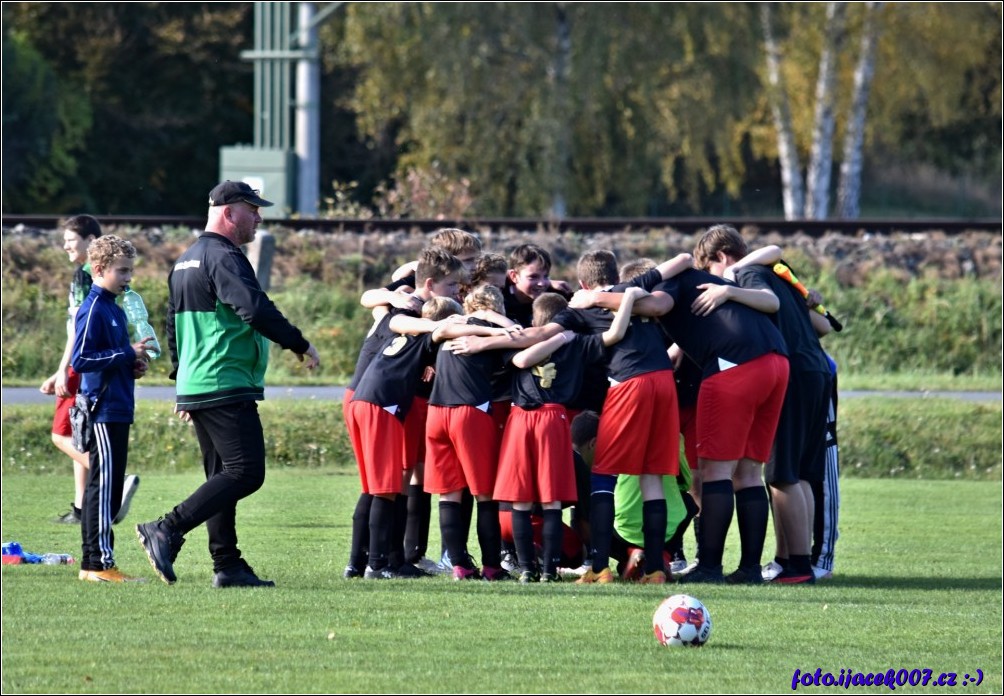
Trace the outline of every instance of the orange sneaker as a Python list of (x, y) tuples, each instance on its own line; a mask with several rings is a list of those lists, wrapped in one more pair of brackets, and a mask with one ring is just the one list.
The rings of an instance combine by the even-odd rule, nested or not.
[(621, 574), (621, 579), (627, 581), (636, 581), (640, 580), (643, 574), (645, 555), (644, 550), (637, 547), (629, 547), (629, 553), (623, 570)]
[(123, 573), (116, 567), (112, 567), (104, 570), (81, 570), (77, 576), (81, 580), (93, 582), (114, 582), (118, 583), (137, 582), (146, 582), (146, 578), (128, 576)]
[(614, 577), (610, 569), (607, 567), (598, 572), (595, 571), (590, 568), (587, 572), (576, 581), (576, 584), (610, 584), (614, 582)]
[(664, 571), (658, 570), (651, 573), (645, 574), (637, 581), (641, 584), (667, 584), (667, 577)]

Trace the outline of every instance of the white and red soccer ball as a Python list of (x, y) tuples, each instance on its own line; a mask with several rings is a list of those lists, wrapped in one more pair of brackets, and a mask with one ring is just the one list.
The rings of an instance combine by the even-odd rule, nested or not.
[(653, 628), (656, 638), (661, 645), (674, 646), (700, 647), (709, 639), (712, 627), (711, 617), (706, 607), (694, 597), (682, 593), (668, 597), (660, 604), (653, 616)]

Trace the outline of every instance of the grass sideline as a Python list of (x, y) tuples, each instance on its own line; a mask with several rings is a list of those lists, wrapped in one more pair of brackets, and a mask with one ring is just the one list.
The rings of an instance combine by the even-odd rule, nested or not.
[[(865, 397), (841, 400), (838, 427), (843, 476), (942, 479), (1002, 480), (1001, 425), (1004, 406), (999, 402), (971, 402), (948, 398), (901, 399), (885, 397)], [(323, 468), (355, 473), (355, 466), (338, 401), (267, 400), (260, 405), (269, 462), (272, 467)], [(130, 442), (130, 466), (141, 473), (201, 471), (201, 461), (193, 432), (173, 415), (170, 402), (138, 401)], [(19, 472), (65, 474), (68, 466), (49, 441), (52, 407), (47, 405), (17, 405), (2, 408), (2, 475)]]
[[(651, 634), (651, 616), (660, 600), (678, 588), (629, 585), (600, 586), (457, 583), (444, 578), (380, 582), (342, 579), (352, 506), (359, 487), (354, 477), (323, 470), (272, 470), (261, 490), (238, 508), (242, 550), (256, 570), (279, 583), (275, 590), (213, 590), (204, 529), (193, 530), (176, 564), (180, 582), (170, 588), (154, 578), (131, 526), (164, 513), (200, 482), (198, 474), (145, 474), (127, 522), (117, 528), (117, 560), (122, 570), (151, 579), (141, 586), (94, 585), (77, 581), (74, 566), (2, 566), (3, 693), (248, 693), (279, 692), (318, 693), (693, 693), (790, 691), (794, 670), (879, 672), (915, 669), (973, 675), (982, 669), (983, 683), (965, 686), (966, 693), (998, 693), (1002, 690), (1001, 482), (845, 480), (836, 578), (813, 587), (700, 587), (687, 590), (707, 604), (715, 625), (708, 645), (699, 650), (662, 648)], [(79, 552), (79, 529), (49, 523), (69, 489), (69, 478), (6, 473), (1, 496), (4, 540), (19, 540), (28, 551)], [(732, 530), (725, 563), (737, 561), (736, 532)], [(915, 694), (940, 691), (931, 686), (898, 688)]]

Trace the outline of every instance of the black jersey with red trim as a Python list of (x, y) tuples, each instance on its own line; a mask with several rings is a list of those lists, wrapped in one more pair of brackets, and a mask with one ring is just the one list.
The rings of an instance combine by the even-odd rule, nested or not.
[(392, 317), (401, 314), (414, 317), (419, 317), (417, 313), (407, 310), (392, 308), (381, 319), (374, 321), (360, 349), (352, 377), (347, 388), (354, 390), (358, 385), (370, 363), (382, 348), (384, 344), (398, 334), (392, 331), (389, 326)]
[(354, 389), (352, 401), (363, 401), (385, 408), (403, 422), (415, 396), (423, 373), (427, 367), (435, 364), (438, 344), (434, 342), (430, 333), (415, 335), (395, 334), (385, 342), (370, 362)]
[[(608, 378), (619, 383), (641, 374), (662, 370), (672, 370), (672, 364), (668, 357), (665, 337), (656, 320), (647, 317), (633, 316), (622, 340), (606, 348)], [(585, 334), (600, 334), (609, 329), (613, 319), (613, 312), (598, 307), (580, 310), (568, 308), (557, 315), (552, 320), (566, 329)], [(623, 284), (611, 287), (610, 292), (622, 292), (628, 285)]]
[[(444, 406), (483, 406), (493, 400), (493, 376), (504, 367), (504, 350), (485, 351), (473, 354), (457, 354), (447, 350), (438, 351), (435, 367), (436, 375), (429, 401), (429, 405)], [(489, 327), (496, 326), (489, 322), (471, 317), (466, 323)]]
[(689, 269), (664, 282), (658, 270), (652, 270), (635, 279), (639, 286), (651, 292), (664, 291), (674, 299), (674, 308), (659, 319), (666, 331), (685, 353), (700, 366), (704, 379), (734, 365), (744, 363), (771, 352), (787, 355), (787, 348), (784, 339), (767, 314), (737, 302), (728, 301), (706, 316), (699, 316), (691, 311), (692, 302), (704, 291), (697, 288), (703, 284), (731, 284), (730, 282), (701, 270)]
[(769, 315), (784, 337), (788, 350), (791, 372), (822, 372), (829, 373), (830, 368), (817, 334), (812, 325), (805, 300), (798, 290), (789, 283), (776, 275), (770, 267), (757, 264), (741, 268), (737, 272), (737, 282), (741, 287), (757, 289), (769, 288), (778, 298), (781, 305), (777, 313)]
[[(530, 368), (512, 370), (512, 403), (526, 410), (538, 409), (545, 404), (568, 404), (573, 402), (581, 387), (586, 365), (593, 363), (605, 365), (605, 349), (601, 336), (576, 334), (571, 341), (563, 345), (544, 361)], [(511, 361), (514, 352), (506, 360)]]

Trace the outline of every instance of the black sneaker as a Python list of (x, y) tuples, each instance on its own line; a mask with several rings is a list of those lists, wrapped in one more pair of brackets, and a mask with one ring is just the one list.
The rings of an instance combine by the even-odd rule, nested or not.
[(540, 580), (540, 576), (534, 571), (530, 570), (524, 570), (520, 572), (519, 579), (519, 584), (529, 584), (537, 582)]
[(212, 585), (214, 588), (237, 587), (275, 587), (275, 581), (261, 579), (255, 574), (253, 570), (245, 561), (241, 560), (238, 565), (221, 570), (214, 574)]
[(726, 581), (720, 567), (716, 569), (710, 569), (699, 564), (691, 571), (676, 578), (677, 582), (687, 584), (721, 584)]
[(168, 584), (173, 584), (177, 579), (173, 569), (173, 564), (184, 541), (183, 537), (169, 528), (164, 520), (160, 520), (136, 525), (137, 536), (152, 566), (162, 580)]
[(724, 578), (727, 584), (737, 584), (758, 585), (764, 583), (761, 573), (761, 569), (759, 565), (751, 566), (746, 568), (740, 567)]
[(400, 577), (394, 570), (389, 567), (385, 567), (380, 569), (374, 569), (368, 566), (367, 566), (364, 572), (364, 578), (370, 580), (388, 580)]
[(562, 582), (563, 580), (561, 575), (557, 573), (551, 573), (543, 572), (540, 576), (539, 582), (544, 583), (553, 583)]
[(343, 578), (347, 579), (358, 578), (363, 576), (363, 572), (358, 569), (356, 565), (350, 564), (345, 567), (343, 574)]
[(80, 524), (80, 510), (72, 506), (71, 506), (70, 510), (56, 517), (53, 521), (58, 524)]
[(394, 569), (395, 575), (401, 578), (418, 578), (431, 577), (431, 574), (411, 564), (403, 563), (403, 564)]

